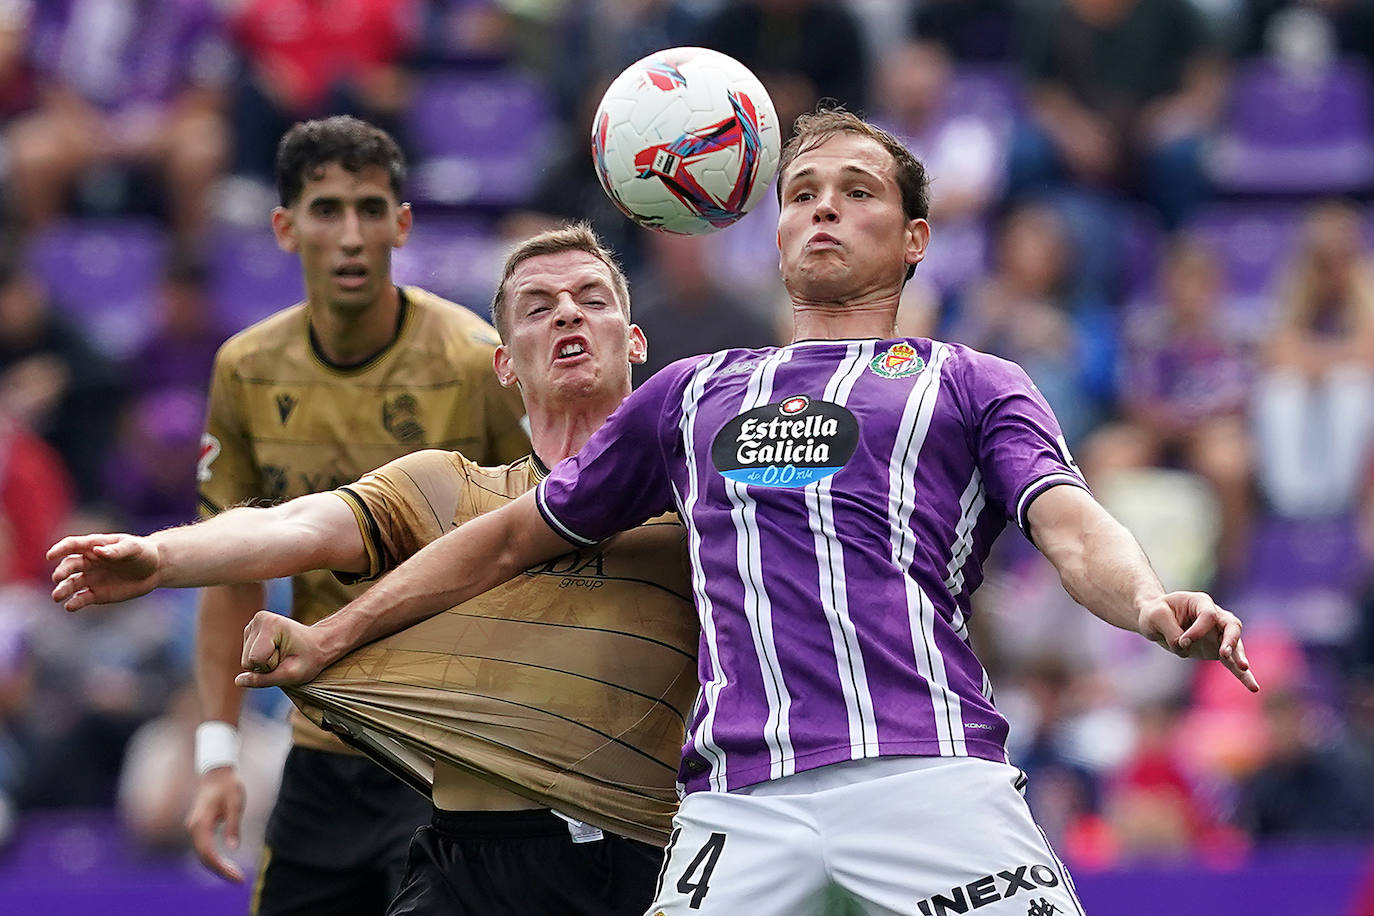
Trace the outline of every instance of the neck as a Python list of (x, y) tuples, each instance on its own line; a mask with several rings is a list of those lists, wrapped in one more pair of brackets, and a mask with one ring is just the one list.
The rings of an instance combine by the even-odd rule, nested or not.
[(598, 430), (629, 393), (628, 383), (623, 389), (599, 398), (579, 399), (573, 403), (542, 402), (526, 395), (525, 400), (531, 428), (531, 443), (535, 454), (550, 468), (565, 458), (577, 453), (592, 435)]
[(332, 363), (347, 366), (365, 361), (387, 347), (395, 338), (401, 306), (399, 292), (394, 285), (388, 283), (378, 301), (355, 311), (335, 309), (326, 303), (309, 300), (307, 305), (311, 328), (322, 355)]
[(804, 300), (794, 297), (792, 302), (794, 323), (793, 340), (830, 340), (868, 338), (884, 339), (896, 336), (897, 298), (860, 302), (841, 303)]

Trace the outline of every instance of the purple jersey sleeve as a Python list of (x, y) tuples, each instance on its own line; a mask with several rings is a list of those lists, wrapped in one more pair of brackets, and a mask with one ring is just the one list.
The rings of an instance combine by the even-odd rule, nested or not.
[(1042, 394), (1019, 366), (1009, 361), (979, 353), (971, 353), (965, 380), (972, 411), (975, 452), (989, 498), (1003, 507), (1008, 516), (1016, 521), (1023, 531), (1028, 531), (1026, 513), (1034, 498), (1051, 487), (1064, 484), (1087, 487), (1070, 453), (1057, 420)]
[(629, 396), (578, 453), (559, 463), (536, 490), (537, 507), (548, 524), (568, 541), (580, 546), (595, 543), (623, 530), (627, 530), (670, 509), (675, 501), (668, 463), (669, 454), (680, 450), (675, 433), (681, 410), (682, 388), (695, 359), (673, 364), (655, 375)]

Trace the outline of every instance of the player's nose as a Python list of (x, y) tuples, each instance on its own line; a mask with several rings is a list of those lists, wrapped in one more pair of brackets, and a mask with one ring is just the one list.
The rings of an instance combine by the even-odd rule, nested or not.
[(581, 307), (572, 296), (565, 293), (559, 295), (555, 301), (554, 310), (555, 322), (560, 326), (580, 323), (584, 317)]

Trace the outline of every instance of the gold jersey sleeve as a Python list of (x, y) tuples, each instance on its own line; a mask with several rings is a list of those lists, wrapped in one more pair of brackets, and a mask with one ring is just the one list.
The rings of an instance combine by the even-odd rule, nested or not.
[[(669, 513), (599, 545), (554, 559), (471, 601), (353, 652), (289, 695), (313, 721), (336, 730), (423, 789), (432, 784), (435, 761), (442, 761), (611, 832), (659, 844), (665, 843), (677, 801), (675, 779), (687, 722), (697, 692), (696, 651), (699, 630), (691, 596), (683, 525)], [(427, 451), (400, 459), (338, 492), (353, 508), (373, 560), (372, 575), (383, 573), (447, 531), (514, 499), (537, 482), (529, 461), (484, 469), (456, 454)]]
[[(499, 341), (494, 328), (470, 311), (416, 287), (404, 287), (399, 331), (389, 347), (362, 365), (340, 368), (324, 359), (312, 341), (307, 306), (299, 304), (275, 314), (229, 339), (216, 354), (197, 478), (201, 515), (207, 516), (236, 505), (273, 503), (311, 493), (332, 490), (403, 455), (426, 448), (457, 450), (489, 463), (511, 460), (529, 451), (518, 393), (499, 387), (491, 361)], [(312, 572), (293, 578), (292, 616), (308, 625), (332, 613), (362, 592), (325, 572)], [(338, 741), (299, 726), (295, 738), (303, 743), (340, 749)]]

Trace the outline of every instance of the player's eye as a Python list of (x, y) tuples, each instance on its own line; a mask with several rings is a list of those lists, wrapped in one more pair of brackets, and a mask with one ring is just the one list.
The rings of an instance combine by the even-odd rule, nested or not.
[(857, 188), (850, 192), (850, 197), (861, 198), (870, 198), (873, 196), (868, 190)]
[(366, 216), (373, 218), (378, 218), (384, 216), (386, 212), (386, 206), (380, 202), (366, 202), (360, 208), (362, 213)]
[(808, 201), (814, 197), (813, 193), (809, 191), (801, 191), (793, 194), (792, 199), (793, 202), (804, 202)]
[(338, 206), (330, 202), (318, 202), (311, 205), (311, 210), (317, 217), (326, 218), (330, 218), (338, 214)]

